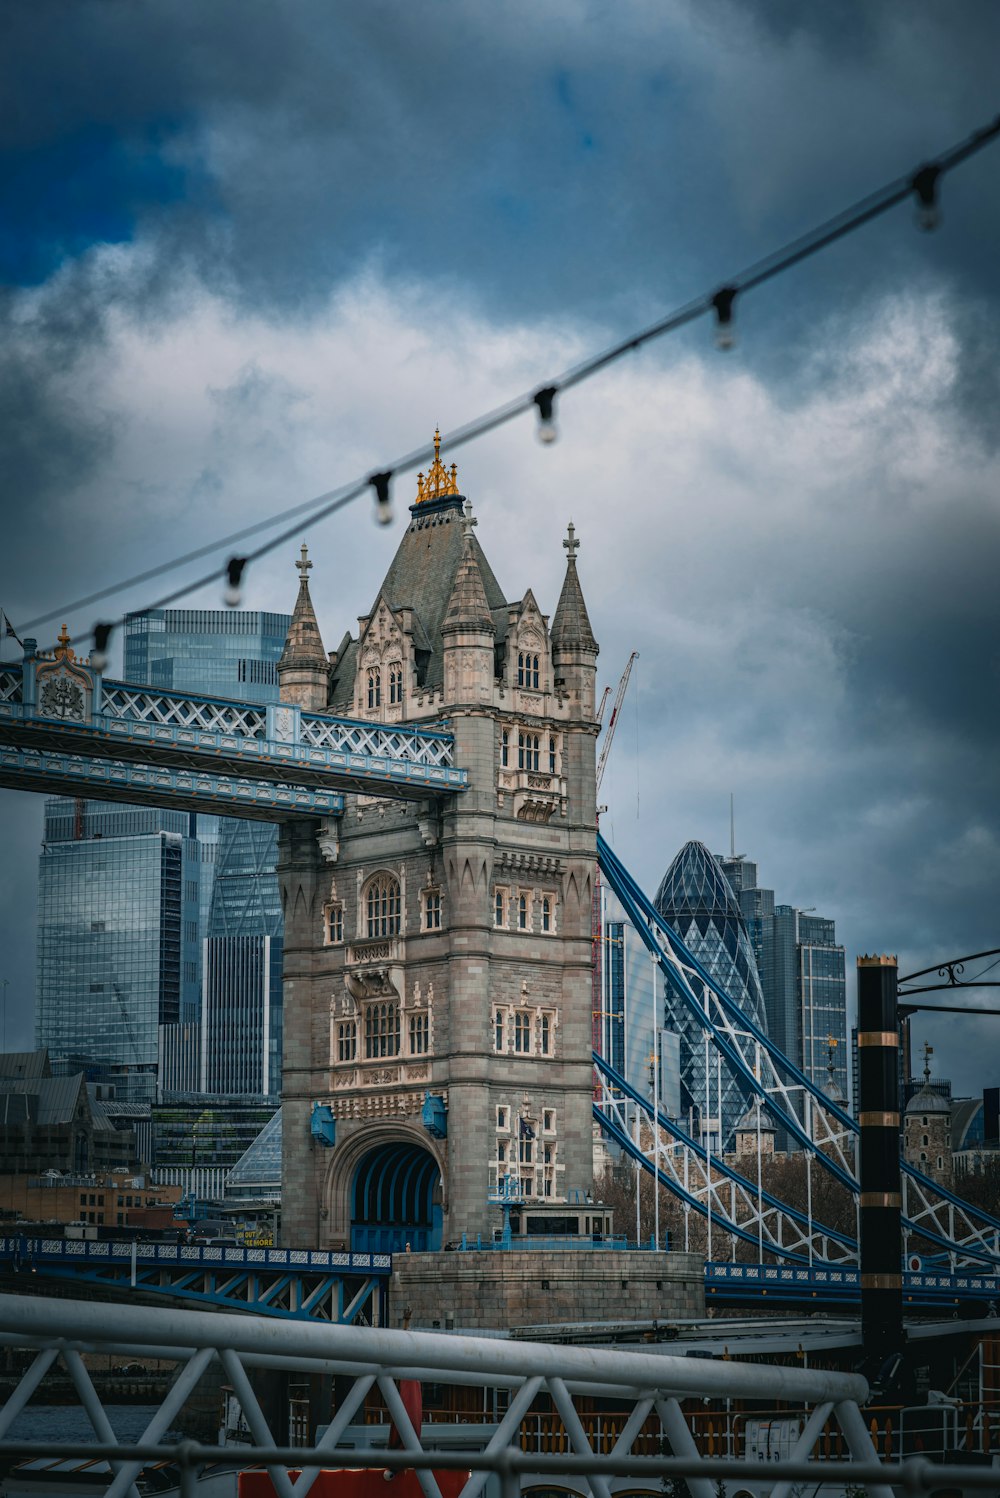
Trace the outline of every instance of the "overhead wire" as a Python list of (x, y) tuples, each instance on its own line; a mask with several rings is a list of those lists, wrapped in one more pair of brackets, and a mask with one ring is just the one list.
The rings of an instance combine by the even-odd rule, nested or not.
[[(731, 277), (726, 284), (693, 299), (646, 326), (565, 370), (560, 376), (504, 402), (441, 437), (439, 450), (452, 452), (493, 431), (534, 407), (538, 414), (540, 439), (550, 442), (555, 435), (555, 397), (591, 378), (624, 356), (714, 311), (720, 343), (731, 344), (733, 307), (737, 297), (755, 289), (884, 214), (909, 197), (916, 196), (919, 206), (918, 222), (927, 229), (938, 222), (937, 198), (941, 176), (1000, 137), (1000, 114), (993, 121), (907, 175), (899, 177)], [(389, 488), (392, 478), (428, 463), (437, 455), (435, 447), (426, 443), (365, 476), (273, 514), (253, 524), (35, 618), (20, 626), (21, 633), (164, 574), (294, 518), (297, 522), (243, 557), (230, 559), (248, 565), (298, 534), (302, 517), (313, 526), (361, 496), (370, 487), (376, 492), (376, 519), (385, 524), (391, 519)], [(141, 610), (162, 608), (218, 579), (218, 566), (212, 572), (180, 586)], [(100, 629), (110, 629), (124, 623), (124, 614), (115, 621), (101, 621)], [(77, 636), (73, 643), (90, 636)]]

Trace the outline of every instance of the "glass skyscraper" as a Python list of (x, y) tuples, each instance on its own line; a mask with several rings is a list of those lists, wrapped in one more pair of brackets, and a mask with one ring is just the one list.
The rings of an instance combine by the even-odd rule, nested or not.
[[(747, 927), (734, 891), (718, 861), (701, 842), (691, 841), (680, 850), (665, 874), (654, 899), (655, 906), (717, 983), (761, 1029), (766, 1029), (763, 994)], [(732, 1149), (735, 1126), (751, 1100), (750, 1088), (723, 1063), (719, 1068), (716, 1049), (710, 1045), (706, 1055), (705, 1032), (678, 995), (668, 988), (666, 999), (666, 1028), (680, 1036), (680, 1066), (683, 1108), (696, 1128), (699, 1119), (702, 1137), (709, 1137), (713, 1151)]]
[(193, 1019), (199, 1008), (198, 968), (199, 854), (192, 814), (60, 798), (47, 801), (39, 883), (36, 1044), (48, 1049), (54, 1073), (66, 1075), (84, 1070), (90, 1079), (114, 1082), (118, 1097), (135, 1102), (151, 1101), (155, 1094), (159, 1027)]
[[(195, 1024), (204, 1038), (203, 999), (210, 971), (225, 990), (227, 1020), (247, 1025), (266, 1011), (276, 1033), (259, 1032), (257, 1039), (267, 1061), (250, 1091), (277, 1090), (280, 1055), (281, 928), (275, 867), (276, 829), (266, 825), (136, 807), (60, 799), (47, 803), (44, 846), (40, 862), (36, 1044), (48, 1047), (56, 1070), (81, 1069), (115, 1081), (119, 1096), (140, 1102), (155, 1096), (157, 1053), (178, 1054)], [(126, 620), (124, 677), (132, 683), (254, 702), (278, 700), (277, 668), (291, 616), (247, 611), (180, 609), (129, 615)], [(230, 892), (220, 899), (218, 922), (212, 926), (212, 900), (217, 866)], [(210, 942), (222, 938), (230, 942), (228, 961), (212, 962)], [(215, 863), (219, 849), (232, 851), (233, 869)], [(247, 943), (247, 952), (233, 955), (233, 941)]]
[[(832, 1080), (842, 1097), (847, 1097), (849, 1062), (847, 1039), (846, 972), (844, 947), (837, 942), (834, 920), (775, 901), (774, 891), (758, 887), (758, 864), (735, 854), (718, 860), (737, 893), (738, 903), (746, 921), (761, 978), (769, 1035), (782, 1052), (818, 1086), (825, 1089)], [(788, 1146), (782, 1130), (778, 1140)]]

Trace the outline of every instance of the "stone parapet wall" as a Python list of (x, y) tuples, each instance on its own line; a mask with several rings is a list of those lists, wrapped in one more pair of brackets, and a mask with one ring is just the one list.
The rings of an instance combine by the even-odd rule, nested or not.
[(595, 1321), (645, 1320), (702, 1317), (705, 1313), (703, 1261), (697, 1254), (593, 1249), (550, 1251), (540, 1250), (481, 1250), (394, 1255), (389, 1295), (389, 1325), (402, 1326), (406, 1306), (410, 1308), (413, 1330), (504, 1330), (516, 1327)]

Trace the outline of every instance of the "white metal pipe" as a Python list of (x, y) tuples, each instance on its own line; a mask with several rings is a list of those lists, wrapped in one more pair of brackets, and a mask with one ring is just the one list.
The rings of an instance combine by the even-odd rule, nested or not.
[[(81, 1357), (75, 1349), (65, 1348), (62, 1352), (63, 1359), (98, 1438), (106, 1442), (116, 1442), (116, 1437)], [(129, 1498), (139, 1498), (137, 1487), (133, 1482), (128, 1490)], [(112, 1470), (118, 1471), (121, 1464), (115, 1461), (111, 1461)], [(100, 1308), (106, 1313), (107, 1308)]]
[[(212, 1349), (204, 1348), (198, 1351), (181, 1371), (168, 1390), (162, 1403), (139, 1438), (139, 1444), (156, 1443), (163, 1437), (215, 1354)], [(141, 1472), (144, 1463), (138, 1461), (124, 1464), (116, 1475), (104, 1498), (123, 1498)]]
[[(808, 1419), (805, 1426), (788, 1457), (789, 1462), (807, 1460), (813, 1449), (834, 1406), (830, 1401), (825, 1401), (815, 1406)], [(786, 1479), (776, 1483), (770, 1494), (770, 1498), (791, 1498), (792, 1489), (797, 1485)]]
[[(374, 1375), (369, 1375), (356, 1381), (339, 1407), (332, 1421), (326, 1428), (317, 1444), (317, 1449), (333, 1451), (375, 1382)], [(319, 1466), (301, 1470), (293, 1486), (296, 1498), (305, 1498), (320, 1472)]]
[[(232, 1348), (222, 1347), (219, 1355), (241, 1407), (256, 1444), (263, 1447), (275, 1444), (265, 1417), (238, 1355)], [(267, 1469), (279, 1498), (293, 1498), (292, 1484), (286, 1469), (270, 1464)]]
[(11, 1425), (27, 1404), (58, 1355), (58, 1349), (51, 1347), (40, 1351), (29, 1368), (22, 1377), (14, 1391), (0, 1410), (0, 1440), (4, 1436)]
[[(514, 1439), (519, 1429), (521, 1421), (543, 1386), (543, 1380), (537, 1376), (524, 1383), (511, 1402), (502, 1420), (484, 1448), (484, 1456), (504, 1448)], [(471, 1473), (458, 1498), (477, 1498), (488, 1480), (488, 1470)]]
[[(856, 1404), (846, 1401), (836, 1401), (836, 1415), (853, 1460), (862, 1463), (878, 1463), (878, 1457), (871, 1439), (870, 1432)], [(888, 1485), (872, 1484), (868, 1489), (869, 1498), (893, 1498), (893, 1490)]]
[(125, 1305), (116, 1306), (112, 1332), (106, 1306), (97, 1303), (18, 1296), (0, 1296), (0, 1330), (16, 1337), (62, 1343), (153, 1345), (166, 1349), (172, 1344), (186, 1358), (194, 1347), (229, 1348), (252, 1363), (267, 1358), (270, 1366), (297, 1366), (297, 1359), (313, 1362), (314, 1370), (361, 1374), (374, 1371), (437, 1382), (436, 1373), (447, 1372), (450, 1381), (517, 1384), (534, 1375), (561, 1377), (568, 1385), (581, 1388), (677, 1391), (683, 1395), (753, 1397), (810, 1402), (829, 1398), (865, 1402), (869, 1386), (861, 1375), (687, 1358), (655, 1351), (645, 1352), (503, 1342), (495, 1339), (389, 1329), (295, 1322), (234, 1313), (219, 1313)]
[[(669, 1441), (673, 1455), (700, 1466), (701, 1458), (691, 1431), (676, 1399), (656, 1400), (656, 1408)], [(686, 1479), (692, 1498), (714, 1498), (713, 1485), (709, 1478), (692, 1475)]]
[[(395, 1381), (389, 1377), (379, 1377), (377, 1382), (404, 1450), (413, 1453), (423, 1452), (419, 1434), (415, 1431)], [(417, 1468), (416, 1474), (419, 1485), (426, 1498), (442, 1498), (436, 1477), (430, 1468)]]
[[(580, 1456), (590, 1456), (594, 1454), (579, 1416), (565, 1385), (559, 1377), (551, 1377), (546, 1381), (554, 1403), (566, 1429), (572, 1449)], [(610, 1498), (610, 1488), (606, 1478), (593, 1472), (588, 1479), (588, 1484), (595, 1498)]]

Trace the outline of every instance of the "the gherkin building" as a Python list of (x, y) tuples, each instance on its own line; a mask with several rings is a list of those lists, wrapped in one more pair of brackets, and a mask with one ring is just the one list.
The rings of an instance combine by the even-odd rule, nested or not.
[[(766, 1017), (760, 980), (746, 924), (734, 892), (718, 861), (700, 841), (689, 841), (677, 854), (661, 881), (654, 900), (656, 908), (718, 984), (761, 1029), (766, 1029)], [(726, 1150), (732, 1150), (736, 1124), (752, 1099), (746, 1083), (732, 1075), (724, 1059), (720, 1071), (717, 1051), (710, 1045), (707, 1059), (708, 1085), (706, 1098), (706, 1056), (704, 1030), (669, 986), (665, 995), (666, 1025), (680, 1036), (682, 1106), (695, 1128), (712, 1135), (712, 1148)]]

